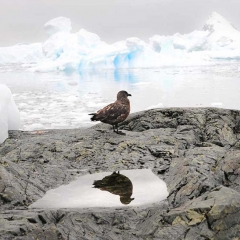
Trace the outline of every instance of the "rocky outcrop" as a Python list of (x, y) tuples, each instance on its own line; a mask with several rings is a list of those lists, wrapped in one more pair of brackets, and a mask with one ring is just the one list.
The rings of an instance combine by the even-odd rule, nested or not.
[[(133, 114), (120, 127), (127, 135), (118, 135), (112, 131), (108, 125), (100, 124), (90, 129), (62, 130), (56, 130), (29, 132), (12, 131), (9, 138), (0, 147), (0, 239), (22, 239), (26, 240), (35, 239), (71, 239), (164, 239), (175, 240), (236, 239), (240, 238), (240, 111), (206, 108), (186, 109), (178, 108), (156, 109)], [(103, 171), (113, 171), (127, 169), (140, 169), (149, 168), (167, 183), (169, 194), (168, 200), (150, 206), (114, 208), (84, 209), (62, 209), (58, 210), (34, 209), (28, 209), (29, 204), (42, 197), (46, 191), (68, 183), (81, 175)]]

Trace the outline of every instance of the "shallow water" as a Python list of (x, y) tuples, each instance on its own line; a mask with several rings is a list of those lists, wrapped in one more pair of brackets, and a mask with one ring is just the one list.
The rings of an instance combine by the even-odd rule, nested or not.
[(165, 182), (157, 177), (150, 169), (143, 169), (139, 170), (124, 170), (119, 173), (113, 172), (115, 173), (105, 172), (85, 175), (70, 183), (48, 191), (45, 196), (31, 205), (30, 208), (78, 208), (101, 207), (112, 207), (135, 206), (139, 206), (147, 204), (158, 203), (167, 198), (168, 194), (167, 188)]
[(0, 83), (5, 84), (11, 89), (16, 103), (20, 111), (23, 130), (49, 129), (50, 128), (69, 128), (88, 127), (94, 125), (90, 121), (88, 114), (96, 111), (102, 107), (114, 101), (119, 90), (126, 90), (132, 94), (131, 100), (131, 112), (134, 112), (159, 107), (218, 107), (234, 109), (240, 109), (240, 72), (239, 64), (233, 63), (231, 64), (221, 64), (208, 66), (192, 67), (169, 67), (153, 69), (111, 70), (85, 71), (78, 74), (74, 73), (33, 73), (19, 68), (12, 71), (12, 68), (0, 67)]

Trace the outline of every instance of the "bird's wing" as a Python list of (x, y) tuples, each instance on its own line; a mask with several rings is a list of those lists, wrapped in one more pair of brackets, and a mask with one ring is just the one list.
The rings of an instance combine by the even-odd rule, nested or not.
[(105, 107), (97, 112), (96, 115), (96, 119), (101, 121), (107, 119), (109, 121), (114, 120), (118, 118), (122, 115), (125, 115), (128, 111), (128, 109), (126, 105), (118, 104), (120, 103), (117, 102), (110, 104)]

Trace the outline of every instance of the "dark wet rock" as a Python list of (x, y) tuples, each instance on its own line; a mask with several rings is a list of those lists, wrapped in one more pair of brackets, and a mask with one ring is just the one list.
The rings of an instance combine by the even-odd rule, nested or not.
[[(69, 240), (80, 239), (157, 239), (171, 240), (240, 239), (240, 111), (209, 108), (198, 108), (192, 109), (172, 108), (170, 109), (156, 109), (132, 114), (120, 127), (127, 135), (119, 135), (112, 132), (108, 125), (100, 124), (88, 129), (39, 131), (31, 132), (12, 131), (6, 141), (0, 145), (0, 239), (28, 240), (33, 239)], [(147, 206), (122, 208), (76, 209), (45, 210), (41, 209), (28, 209), (29, 205), (44, 195), (46, 191), (68, 183), (82, 175), (103, 171), (111, 172), (126, 169), (140, 169), (149, 168), (167, 183), (169, 196), (166, 201)]]

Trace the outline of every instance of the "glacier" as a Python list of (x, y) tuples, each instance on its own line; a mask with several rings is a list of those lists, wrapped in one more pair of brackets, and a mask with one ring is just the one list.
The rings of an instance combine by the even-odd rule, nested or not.
[(7, 86), (0, 84), (0, 127), (1, 125), (0, 132), (0, 143), (3, 143), (8, 136), (8, 130), (19, 130), (20, 126), (20, 116), (19, 111), (14, 101), (10, 90)]
[(43, 72), (59, 71), (72, 72), (79, 72), (90, 69), (121, 69), (144, 68), (156, 68), (164, 66), (183, 66), (213, 64), (220, 61), (236, 61), (240, 60), (240, 33), (234, 26), (218, 13), (213, 12), (208, 19), (201, 30), (196, 30), (188, 34), (181, 34), (177, 33), (171, 36), (165, 36), (155, 35), (151, 37), (147, 43), (136, 37), (131, 37), (113, 44), (106, 44), (97, 34), (81, 29), (75, 33), (71, 33), (71, 20), (64, 17), (58, 17), (47, 22), (44, 26), (48, 38), (44, 43), (24, 44), (16, 45), (12, 47), (4, 47), (0, 48), (0, 65), (17, 63), (18, 64), (29, 63), (34, 64), (30, 71)]

